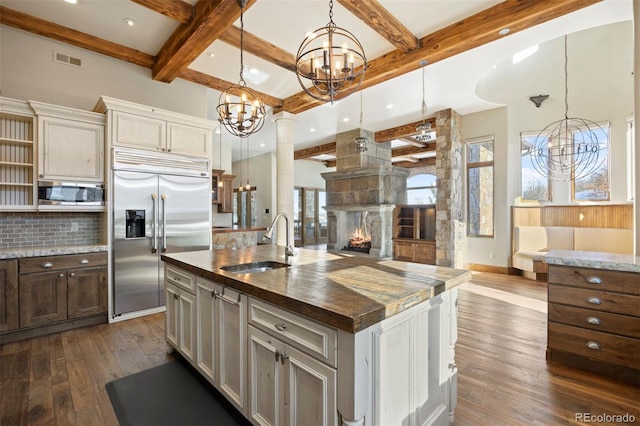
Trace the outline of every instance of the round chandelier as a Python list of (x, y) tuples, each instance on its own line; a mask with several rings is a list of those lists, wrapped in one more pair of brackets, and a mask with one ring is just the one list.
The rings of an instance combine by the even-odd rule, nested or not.
[(329, 1), (329, 23), (325, 26), (314, 31), (304, 39), (299, 48), (296, 57), (296, 74), (299, 82), (304, 91), (312, 97), (320, 101), (333, 103), (336, 99), (345, 97), (357, 90), (364, 78), (367, 63), (365, 54), (361, 44), (353, 34), (346, 30), (337, 26), (333, 21), (333, 0)]
[(580, 179), (590, 175), (601, 167), (608, 156), (599, 154), (608, 150), (608, 137), (606, 132), (595, 122), (581, 118), (568, 118), (568, 71), (567, 36), (565, 35), (564, 46), (565, 62), (564, 66), (565, 78), (565, 117), (546, 126), (533, 141), (529, 151), (532, 164), (535, 170), (543, 176), (556, 181), (568, 181)]
[(219, 116), (218, 121), (232, 134), (241, 137), (246, 137), (257, 132), (262, 128), (266, 116), (265, 107), (259, 95), (254, 91), (246, 86), (243, 76), (243, 34), (244, 30), (243, 17), (243, 9), (246, 4), (246, 0), (236, 0), (241, 9), (240, 22), (241, 22), (240, 43), (240, 79), (238, 83), (231, 86), (225, 91), (221, 93), (217, 110)]

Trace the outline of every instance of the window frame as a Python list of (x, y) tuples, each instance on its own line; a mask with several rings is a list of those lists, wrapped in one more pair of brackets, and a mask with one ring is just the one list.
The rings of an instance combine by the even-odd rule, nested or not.
[[(596, 123), (600, 128), (606, 131), (607, 139), (607, 153), (606, 164), (606, 170), (607, 168), (606, 179), (607, 193), (606, 198), (592, 198), (576, 199), (575, 195), (576, 193), (576, 179), (571, 180), (571, 203), (594, 202), (607, 202), (611, 200), (611, 157), (610, 153), (611, 149), (611, 130), (610, 121), (605, 122), (600, 122)], [(586, 180), (587, 177), (581, 178)], [(573, 133), (571, 138), (574, 138)]]
[[(537, 203), (544, 204), (553, 202), (553, 186), (551, 178), (547, 177), (547, 199), (536, 199), (524, 198), (523, 175), (522, 176), (523, 168), (522, 159), (524, 155), (522, 155), (522, 151), (524, 143), (524, 138), (532, 138), (534, 139), (540, 135), (540, 131), (536, 132), (530, 131), (524, 131), (520, 133), (520, 145), (521, 149), (520, 162), (520, 200), (523, 204), (530, 203)], [(539, 172), (533, 167), (534, 171), (539, 174)], [(525, 155), (530, 156), (529, 152)]]
[[(437, 200), (437, 194), (438, 190), (437, 185), (437, 176), (433, 173), (428, 173), (424, 172), (422, 173), (418, 173), (407, 178), (406, 197), (408, 205), (409, 204), (422, 205), (435, 204)], [(424, 189), (434, 189), (434, 202), (428, 202), (420, 204), (421, 203), (413, 203), (410, 201), (409, 192), (411, 190), (420, 190)], [(413, 178), (422, 175), (434, 176), (434, 185), (428, 186), (421, 186), (409, 187), (409, 180)]]
[[(466, 192), (467, 200), (467, 237), (488, 238), (495, 238), (495, 149), (495, 144), (494, 135), (490, 135), (465, 140), (466, 174), (466, 181), (467, 187)], [(491, 210), (491, 234), (471, 233), (471, 214), (472, 212), (470, 200), (471, 199), (470, 170), (475, 169), (486, 168), (484, 167), (491, 167), (491, 193), (492, 197)], [(472, 145), (491, 142), (492, 161), (469, 162), (470, 154), (470, 148)]]

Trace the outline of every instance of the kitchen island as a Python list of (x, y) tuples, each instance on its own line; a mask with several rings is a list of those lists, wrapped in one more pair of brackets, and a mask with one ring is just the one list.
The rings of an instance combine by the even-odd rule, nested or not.
[(454, 347), (457, 336), (456, 304), (457, 286), (471, 278), (471, 272), (427, 265), (297, 248), (296, 256), (286, 259), (284, 247), (263, 245), (236, 250), (202, 251), (164, 255), (167, 297), (167, 342), (184, 356), (250, 420), (257, 424), (446, 424), (452, 420), (456, 397)]

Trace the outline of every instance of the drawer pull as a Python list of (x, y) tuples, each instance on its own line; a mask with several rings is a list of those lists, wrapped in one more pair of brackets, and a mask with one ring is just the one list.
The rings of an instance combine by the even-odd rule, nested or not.
[(41, 265), (42, 268), (49, 268), (53, 267), (53, 263), (51, 262), (46, 262)]
[(588, 317), (586, 321), (590, 324), (596, 325), (600, 325), (601, 324), (601, 320), (600, 319), (596, 317), (591, 316), (589, 317)]
[(286, 331), (286, 324), (284, 323), (280, 324), (275, 324), (275, 328), (279, 331), (283, 332)]
[(88, 264), (90, 263), (89, 259), (83, 259), (78, 263), (83, 264)]
[(591, 304), (599, 305), (601, 304), (601, 300), (597, 297), (588, 297), (586, 301)]
[(65, 277), (64, 273), (61, 273), (57, 276), (60, 278), (64, 278)]
[(181, 282), (180, 278), (178, 277), (173, 277), (173, 280), (177, 282)]
[(599, 350), (601, 349), (599, 344), (598, 343), (593, 341), (589, 341), (587, 344), (587, 347), (590, 349), (595, 350)]
[(72, 277), (75, 277), (76, 275), (76, 273), (75, 272), (71, 272), (69, 275)]
[(241, 298), (242, 294), (238, 292), (238, 296), (236, 301), (233, 300), (229, 298), (229, 296), (225, 297), (225, 287), (223, 287), (221, 293), (214, 290), (214, 296), (218, 299), (222, 300), (224, 302), (229, 303), (233, 305), (240, 306), (241, 304)]
[(593, 284), (602, 284), (602, 280), (600, 277), (594, 276), (590, 276), (586, 278), (586, 280), (587, 282)]
[(179, 295), (174, 293), (173, 296), (174, 300), (178, 300), (179, 299)]

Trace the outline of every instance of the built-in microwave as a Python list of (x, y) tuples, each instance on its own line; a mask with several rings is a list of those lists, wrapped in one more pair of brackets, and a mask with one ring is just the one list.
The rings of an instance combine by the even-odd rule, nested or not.
[(97, 183), (58, 182), (55, 181), (38, 181), (38, 204), (43, 205), (96, 206), (103, 206), (105, 202), (104, 193), (104, 185)]

